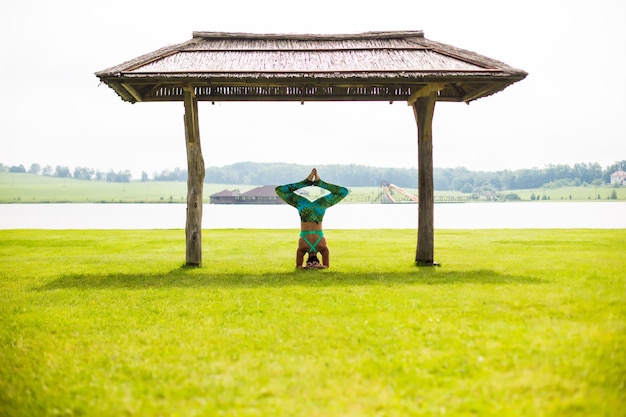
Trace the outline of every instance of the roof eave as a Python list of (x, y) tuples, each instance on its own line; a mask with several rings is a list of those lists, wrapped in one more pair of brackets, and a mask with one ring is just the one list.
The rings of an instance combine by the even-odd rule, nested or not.
[[(197, 98), (201, 101), (404, 101), (415, 91), (430, 83), (443, 83), (447, 87), (435, 97), (437, 101), (469, 102), (495, 94), (512, 84), (524, 78), (526, 74), (504, 75), (498, 77), (473, 75), (460, 78), (458, 74), (445, 76), (422, 75), (418, 77), (394, 77), (368, 78), (364, 80), (360, 78), (317, 78), (291, 77), (282, 79), (253, 77), (249, 78), (213, 77), (191, 76), (168, 77), (137, 78), (124, 76), (101, 78), (102, 82), (110, 86), (125, 101), (133, 103), (140, 101), (182, 101), (182, 87), (191, 86), (197, 89)], [(300, 95), (284, 92), (288, 89), (315, 90)]]

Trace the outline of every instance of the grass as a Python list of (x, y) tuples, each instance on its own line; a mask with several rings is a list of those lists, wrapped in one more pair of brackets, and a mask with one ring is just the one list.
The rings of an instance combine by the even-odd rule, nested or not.
[[(62, 178), (20, 173), (0, 173), (0, 203), (138, 203), (186, 203), (187, 189), (187, 182), (171, 182), (151, 181), (145, 182), (135, 181), (127, 183), (122, 183), (99, 181), (88, 181), (69, 178)], [(205, 184), (204, 191), (207, 202), (209, 195), (226, 189), (232, 189), (239, 188), (242, 192), (255, 187), (245, 186), (218, 184)]]
[[(551, 188), (546, 188), (511, 191), (518, 194), (522, 200), (531, 200), (533, 194), (538, 201), (543, 201), (544, 196), (551, 201), (613, 201), (611, 197), (614, 190), (616, 194), (616, 200), (626, 200), (626, 187), (618, 187), (607, 185), (597, 187), (592, 185), (585, 185), (587, 186)], [(505, 194), (508, 192), (503, 192), (500, 194)]]
[(204, 232), (204, 267), (184, 268), (184, 231), (61, 231), (19, 230), (0, 232), (0, 416), (94, 415), (99, 416), (231, 415), (252, 416), (438, 416), (623, 416), (626, 400), (626, 261), (623, 255), (624, 230), (507, 230), (435, 231), (436, 258), (441, 268), (419, 268), (413, 265), (416, 236), (413, 230), (327, 231), (333, 262), (328, 271), (296, 271), (293, 267), (297, 232), (282, 230), (213, 230)]

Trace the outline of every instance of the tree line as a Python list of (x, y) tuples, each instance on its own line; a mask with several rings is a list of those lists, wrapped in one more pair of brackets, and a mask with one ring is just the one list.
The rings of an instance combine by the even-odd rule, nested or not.
[[(555, 188), (566, 186), (599, 185), (610, 183), (610, 175), (619, 170), (626, 170), (626, 160), (622, 160), (603, 169), (598, 163), (578, 163), (573, 166), (562, 164), (530, 169), (490, 171), (472, 171), (466, 168), (433, 168), (434, 187), (437, 191), (459, 191), (469, 193), (522, 189)], [(264, 163), (243, 162), (221, 167), (206, 167), (205, 183), (263, 185), (280, 184), (294, 181), (306, 175), (310, 167), (296, 164), (280, 163)], [(385, 168), (350, 164), (352, 165), (323, 165), (317, 166), (326, 181), (354, 187), (365, 186), (378, 186), (382, 181), (406, 188), (417, 188), (417, 168)], [(187, 180), (187, 171), (177, 169), (173, 171), (166, 170), (155, 174), (154, 179), (158, 181), (168, 181)]]
[(36, 163), (31, 164), (28, 170), (22, 165), (14, 166), (6, 166), (0, 162), (0, 172), (25, 173), (63, 178), (72, 178), (80, 180), (91, 180), (113, 182), (130, 182), (132, 178), (132, 174), (130, 170), (126, 170), (115, 172), (111, 170), (107, 172), (101, 171), (86, 167), (77, 167), (72, 171), (69, 167), (57, 165), (54, 169), (49, 164), (43, 167)]
[[(577, 163), (572, 166), (564, 164), (550, 165), (543, 168), (492, 171), (472, 171), (466, 168), (434, 168), (433, 177), (435, 190), (444, 191), (459, 191), (467, 193), (485, 193), (521, 189), (554, 188), (565, 186), (600, 185), (609, 183), (611, 174), (619, 170), (626, 170), (626, 160), (621, 160), (603, 169), (598, 163)], [(306, 176), (310, 167), (297, 164), (241, 162), (221, 167), (206, 167), (205, 183), (251, 185), (269, 185), (293, 182)], [(318, 165), (323, 180), (351, 187), (378, 186), (382, 182), (392, 183), (398, 186), (408, 188), (417, 188), (417, 168), (385, 168), (351, 164), (347, 165)], [(23, 166), (6, 166), (0, 163), (0, 172), (28, 173), (76, 179), (115, 182), (130, 182), (133, 176), (129, 170), (104, 172), (84, 167), (76, 167), (73, 171), (64, 166), (58, 166), (54, 169), (49, 165), (42, 167), (38, 164), (32, 164), (28, 170)], [(141, 181), (187, 181), (187, 171), (180, 168), (153, 173), (152, 180), (145, 171), (141, 176)]]
[(464, 168), (458, 168), (434, 169), (434, 184), (436, 190), (452, 190), (465, 192), (500, 191), (521, 189), (556, 188), (567, 186), (598, 185), (608, 184), (612, 173), (619, 170), (626, 170), (626, 159), (609, 166), (604, 169), (597, 163), (577, 163), (572, 166), (564, 164), (550, 165), (543, 168), (539, 168), (512, 170), (502, 170), (494, 172), (476, 171), (471, 171)]

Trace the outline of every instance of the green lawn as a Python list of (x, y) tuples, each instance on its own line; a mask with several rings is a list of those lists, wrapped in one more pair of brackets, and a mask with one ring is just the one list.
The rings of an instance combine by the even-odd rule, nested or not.
[(435, 257), (442, 267), (414, 267), (415, 230), (327, 231), (333, 258), (330, 271), (297, 271), (293, 268), (297, 230), (205, 230), (203, 268), (184, 268), (184, 231), (81, 231), (3, 230), (0, 237), (0, 416), (51, 416), (56, 415), (131, 416), (623, 416), (626, 405), (626, 283), (625, 230), (509, 230), (435, 231)]

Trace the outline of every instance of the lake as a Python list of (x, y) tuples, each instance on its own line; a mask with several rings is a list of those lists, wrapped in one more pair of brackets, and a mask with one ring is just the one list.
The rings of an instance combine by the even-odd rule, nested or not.
[[(626, 202), (508, 202), (504, 203), (477, 203), (435, 204), (435, 229), (541, 228), (595, 228), (626, 229)], [(0, 204), (0, 229), (185, 229), (186, 204)], [(340, 204), (327, 211), (324, 222), (324, 229), (417, 229), (417, 204)], [(286, 205), (218, 205), (204, 204), (203, 229), (227, 228), (294, 229), (300, 228), (296, 209)]]

